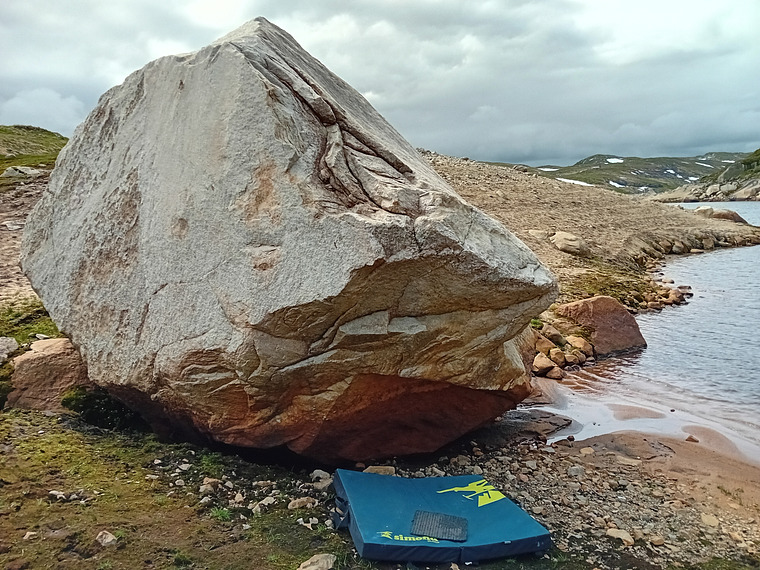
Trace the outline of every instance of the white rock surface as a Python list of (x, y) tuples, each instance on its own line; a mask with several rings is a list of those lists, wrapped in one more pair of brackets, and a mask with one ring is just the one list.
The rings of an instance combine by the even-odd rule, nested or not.
[(359, 459), (434, 449), (509, 408), (528, 393), (528, 378), (520, 352), (527, 322), (552, 302), (557, 283), (532, 253), (500, 224), (463, 201), (358, 93), (305, 52), (287, 33), (259, 18), (196, 53), (157, 59), (106, 93), (61, 153), (48, 190), (31, 215), (24, 234), (22, 265), (53, 318), (81, 350), (92, 380), (143, 413), (159, 431), (198, 435), (237, 445), (264, 447), (282, 445), (324, 459)]

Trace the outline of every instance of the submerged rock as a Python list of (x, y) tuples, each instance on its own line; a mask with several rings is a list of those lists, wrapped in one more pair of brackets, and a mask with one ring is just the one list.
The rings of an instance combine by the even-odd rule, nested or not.
[(259, 18), (194, 54), (157, 59), (106, 93), (61, 153), (48, 190), (31, 215), (24, 235), (22, 266), (54, 319), (80, 349), (92, 380), (141, 413), (161, 432), (256, 447), (283, 446), (322, 459), (360, 459), (432, 450), (511, 408), (530, 392), (524, 353), (530, 317), (541, 312), (556, 294), (556, 281), (534, 255), (500, 224), (463, 201), (358, 93), (305, 52), (286, 32)]

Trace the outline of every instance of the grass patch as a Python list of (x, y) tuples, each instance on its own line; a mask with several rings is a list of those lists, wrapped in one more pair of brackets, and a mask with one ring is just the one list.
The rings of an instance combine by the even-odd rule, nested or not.
[(214, 519), (220, 522), (227, 522), (231, 521), (231, 514), (229, 509), (222, 507), (212, 507), (209, 514)]
[(0, 306), (0, 336), (13, 337), (20, 344), (25, 344), (33, 340), (35, 334), (43, 334), (52, 338), (62, 336), (57, 327), (50, 317), (39, 299), (35, 298), (20, 299), (11, 305)]

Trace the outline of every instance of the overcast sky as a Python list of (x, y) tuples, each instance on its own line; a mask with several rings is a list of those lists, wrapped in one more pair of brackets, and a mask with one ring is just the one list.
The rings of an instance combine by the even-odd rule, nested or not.
[(565, 165), (595, 153), (644, 156), (693, 156), (710, 150), (751, 151), (760, 146), (760, 3), (756, 0), (383, 0), (0, 0), (0, 124), (33, 124), (69, 135), (93, 108), (102, 93), (151, 60), (164, 55), (197, 50), (254, 17), (263, 16), (292, 34), (301, 45), (363, 94), (414, 146), (475, 159)]

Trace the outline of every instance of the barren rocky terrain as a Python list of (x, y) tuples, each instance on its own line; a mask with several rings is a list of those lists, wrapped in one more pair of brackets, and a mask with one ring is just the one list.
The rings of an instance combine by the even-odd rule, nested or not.
[[(333, 495), (310, 477), (315, 465), (293, 464), (291, 459), (252, 454), (245, 459), (188, 446), (163, 444), (146, 435), (125, 435), (87, 426), (72, 416), (13, 411), (0, 415), (0, 560), (4, 568), (251, 568), (294, 568), (315, 553), (335, 553), (335, 568), (416, 568), (420, 566), (370, 563), (356, 558), (348, 534), (330, 530), (328, 521)], [(728, 448), (718, 434), (704, 434), (700, 443), (676, 441), (645, 434), (618, 434), (581, 442), (563, 440), (547, 446), (545, 436), (565, 422), (560, 418), (542, 416), (526, 408), (431, 455), (385, 462), (400, 475), (413, 477), (466, 473), (483, 474), (552, 531), (556, 547), (543, 557), (491, 562), (483, 568), (757, 568), (760, 564), (760, 469), (743, 459), (714, 451)], [(650, 281), (645, 269), (664, 255), (653, 244), (714, 238), (715, 243), (752, 243), (755, 230), (730, 222), (704, 219), (673, 207), (642, 202), (601, 189), (591, 189), (540, 178), (509, 168), (429, 154), (428, 161), (469, 201), (495, 217), (524, 240), (560, 278), (565, 299), (593, 294), (599, 289), (623, 291)], [(0, 305), (33, 293), (16, 265), (21, 223), (45, 186), (42, 179), (6, 190), (0, 198)], [(546, 237), (556, 231), (568, 231), (587, 241), (591, 254), (583, 258), (560, 251)], [(292, 500), (313, 497), (317, 506), (288, 508)], [(267, 467), (276, 458), (281, 466)], [(429, 568), (452, 569), (448, 564)]]

